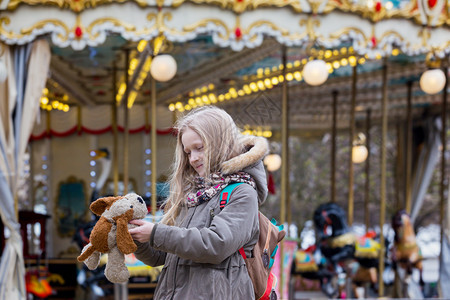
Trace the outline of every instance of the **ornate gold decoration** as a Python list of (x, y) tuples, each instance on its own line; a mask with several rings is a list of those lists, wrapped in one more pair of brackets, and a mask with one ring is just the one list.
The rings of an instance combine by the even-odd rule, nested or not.
[(320, 6), (322, 5), (323, 1), (328, 1), (326, 0), (310, 0), (308, 1), (309, 3), (313, 14), (316, 14), (320, 13), (319, 10)]
[[(239, 27), (243, 35), (248, 35), (248, 39), (250, 42), (254, 41), (257, 37), (257, 35), (249, 36), (252, 29), (260, 26), (265, 25), (269, 27), (273, 30), (281, 33), (283, 37), (292, 40), (299, 40), (304, 38), (307, 36), (306, 32), (301, 34), (290, 34), (288, 30), (279, 27), (271, 22), (262, 20), (254, 22), (247, 27), (249, 28), (240, 28), (240, 19), (238, 17), (236, 20), (236, 25), (235, 29)], [(190, 32), (195, 31), (196, 28), (203, 27), (207, 26), (208, 23), (212, 23), (224, 29), (226, 33), (224, 34), (219, 33), (219, 37), (224, 40), (229, 39), (233, 31), (222, 21), (218, 19), (205, 19), (190, 25), (186, 26), (182, 29), (187, 33)]]
[(314, 30), (314, 27), (316, 27), (320, 26), (320, 21), (310, 16), (306, 19), (304, 19), (300, 20), (300, 26), (305, 26), (306, 24), (306, 30), (304, 35), (306, 36), (307, 35), (311, 41), (312, 41), (316, 40), (318, 36), (316, 34)]
[[(418, 6), (418, 0), (412, 0), (401, 9), (387, 9), (383, 5), (378, 9), (368, 6), (366, 1), (361, 0), (355, 3), (351, 0), (306, 0), (311, 8), (313, 14), (326, 14), (336, 9), (341, 11), (354, 13), (362, 16), (375, 22), (385, 19), (396, 18), (413, 19), (417, 24), (422, 24), (420, 13)], [(296, 0), (173, 0), (170, 6), (177, 7), (186, 2), (190, 2), (198, 4), (215, 5), (225, 9), (229, 9), (237, 13), (256, 9), (262, 7), (290, 7), (296, 12), (303, 12), (300, 1)], [(7, 7), (8, 10), (14, 10), (21, 4), (36, 6), (40, 5), (49, 6), (55, 6), (65, 9), (70, 9), (75, 12), (80, 12), (86, 9), (93, 8), (102, 5), (117, 3), (134, 2), (143, 7), (149, 7), (147, 0), (48, 0), (10, 0)], [(450, 25), (450, 20), (447, 9), (442, 9), (437, 18), (435, 26)], [(164, 0), (155, 0), (158, 7), (164, 7)], [(427, 13), (427, 22), (430, 23), (430, 17)], [(321, 11), (319, 13), (319, 7), (323, 7)], [(381, 0), (375, 2), (382, 3)], [(323, 1), (327, 1), (324, 6)], [(425, 2), (424, 5), (429, 5)]]
[(196, 28), (201, 27), (205, 27), (208, 23), (212, 23), (225, 29), (226, 33), (225, 37), (223, 34), (219, 33), (219, 37), (224, 40), (228, 38), (230, 35), (230, 30), (227, 26), (222, 20), (216, 19), (205, 19), (191, 25), (187, 25), (182, 29), (186, 32), (190, 32), (195, 31)]
[[(71, 29), (63, 22), (59, 20), (55, 19), (49, 19), (38, 22), (29, 28), (22, 29), (21, 32), (22, 35), (18, 38), (31, 34), (35, 29), (40, 29), (49, 24), (53, 24), (62, 28), (63, 28), (65, 34), (59, 34), (58, 37), (63, 41), (67, 41), (69, 33), (73, 31), (78, 27), (83, 31), (83, 34), (87, 34), (91, 40), (95, 40), (99, 34), (92, 34), (93, 28), (97, 25), (108, 22), (112, 23), (117, 26), (120, 26), (124, 28), (128, 31), (135, 31), (135, 26), (126, 23), (116, 19), (112, 18), (104, 18), (98, 19), (94, 21), (85, 29), (80, 20), (78, 15), (77, 17), (76, 25)], [(4, 34), (0, 27), (0, 32), (2, 35)], [(2, 20), (0, 18), (0, 23)]]
[(388, 32), (383, 33), (383, 35), (376, 40), (381, 41), (386, 37), (388, 36), (392, 36), (392, 35), (397, 37), (402, 41), (404, 41), (404, 39), (399, 33), (392, 30), (390, 31), (386, 31)]
[(57, 26), (61, 27), (64, 29), (65, 35), (59, 34), (58, 36), (62, 41), (66, 41), (68, 39), (69, 29), (67, 25), (61, 21), (56, 19), (46, 19), (48, 20), (43, 20), (36, 23), (31, 27), (29, 28), (22, 29), (21, 32), (22, 36), (30, 35), (35, 29), (40, 29), (44, 27), (45, 25), (49, 24), (53, 24)]
[(423, 47), (426, 47), (428, 43), (428, 41), (431, 35), (429, 28), (425, 27), (423, 27), (419, 32), (418, 36), (421, 37), (421, 43)]
[[(339, 1), (335, 0), (329, 0), (324, 9), (324, 13), (328, 13), (336, 9), (340, 10), (344, 12), (349, 12), (357, 14), (374, 22), (384, 19), (396, 18), (413, 19), (420, 24), (420, 17), (419, 12), (417, 9), (417, 0), (412, 0), (406, 5), (401, 9), (393, 9), (389, 10), (382, 6), (380, 8), (378, 11), (374, 7), (370, 7), (367, 5), (368, 1), (359, 1), (357, 4), (350, 0), (343, 0)], [(375, 6), (377, 2), (383, 3), (380, 1), (375, 1)]]
[[(40, 0), (42, 1), (36, 0), (11, 0), (8, 4), (7, 9), (12, 10), (16, 9), (20, 4), (25, 4), (35, 6), (40, 5), (44, 5), (57, 6), (60, 8), (69, 8), (75, 12), (80, 12), (88, 8), (94, 8), (100, 5), (108, 4), (116, 2), (119, 3), (129, 2), (130, 0), (75, 0), (77, 1), (69, 0)], [(147, 2), (143, 0), (132, 0), (142, 7), (147, 6)]]
[(119, 20), (113, 18), (107, 17), (105, 18), (98, 19), (94, 21), (86, 28), (86, 32), (88, 33), (91, 40), (93, 40), (97, 38), (99, 34), (98, 33), (94, 35), (92, 33), (92, 29), (97, 25), (108, 22), (113, 24), (113, 25), (122, 27), (128, 32), (136, 30), (135, 26), (131, 25)]
[(10, 19), (7, 17), (0, 17), (0, 35), (9, 39), (19, 39), (24, 36), (13, 33), (11, 30), (10, 32), (6, 31), (3, 27), (3, 24), (8, 25), (10, 24)]
[(20, 4), (26, 4), (34, 6), (39, 5), (54, 5), (58, 6), (62, 8), (64, 5), (65, 0), (48, 0), (44, 1), (34, 0), (23, 0), (25, 1), (19, 0), (10, 0), (7, 6), (8, 11), (9, 10), (13, 10), (16, 9), (19, 5)]
[[(281, 32), (282, 36), (284, 37), (288, 37), (292, 40), (293, 39), (301, 39), (301, 36), (297, 35), (294, 35), (289, 37), (289, 31), (285, 29), (279, 27), (268, 21), (257, 21), (253, 23), (252, 23), (247, 29), (243, 30), (243, 34), (249, 35), (251, 30), (256, 27), (260, 26), (265, 25), (276, 31)], [(253, 41), (255, 40), (257, 36), (255, 34), (254, 36), (250, 36), (248, 40)]]
[[(242, 13), (242, 12), (254, 9), (261, 7), (268, 7), (272, 6), (279, 7), (284, 7), (291, 6), (295, 11), (300, 12), (302, 11), (299, 1), (293, 0), (240, 0), (242, 1), (234, 0), (191, 0), (189, 1), (198, 4), (211, 4), (220, 6), (221, 8), (233, 10), (236, 13)], [(179, 0), (176, 5), (180, 5), (183, 1)]]
[(162, 7), (164, 4), (164, 0), (156, 0), (156, 3), (158, 7)]
[(156, 30), (160, 33), (168, 33), (172, 35), (184, 35), (188, 33), (182, 32), (178, 32), (178, 31), (168, 27), (165, 23), (165, 20), (169, 21), (172, 19), (172, 15), (170, 12), (166, 12), (158, 11), (158, 13), (149, 13), (147, 16), (147, 20), (155, 22), (153, 26), (147, 29), (146, 29), (136, 32), (137, 35), (148, 34)]
[(339, 30), (338, 32), (337, 32), (330, 34), (330, 40), (333, 41), (338, 39), (343, 35), (349, 35), (349, 33), (353, 31), (363, 36), (364, 41), (364, 45), (362, 46), (366, 47), (367, 45), (367, 39), (363, 32), (358, 28), (354, 27), (350, 27)]

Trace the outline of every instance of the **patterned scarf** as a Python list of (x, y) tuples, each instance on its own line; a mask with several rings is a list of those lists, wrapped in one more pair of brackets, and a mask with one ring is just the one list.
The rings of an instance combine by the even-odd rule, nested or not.
[(256, 189), (256, 184), (252, 177), (247, 173), (243, 172), (233, 173), (235, 174), (224, 175), (219, 172), (210, 175), (210, 182), (206, 183), (203, 177), (196, 177), (195, 181), (195, 185), (194, 192), (189, 192), (187, 195), (187, 206), (192, 207), (196, 206), (208, 201), (221, 191), (228, 185), (232, 183), (236, 183), (241, 182), (246, 183), (250, 185)]

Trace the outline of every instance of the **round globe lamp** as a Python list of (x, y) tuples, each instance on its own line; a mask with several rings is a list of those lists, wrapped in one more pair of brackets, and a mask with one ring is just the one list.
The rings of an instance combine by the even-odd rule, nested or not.
[(153, 58), (150, 69), (151, 74), (154, 79), (161, 82), (165, 82), (171, 80), (175, 76), (177, 69), (177, 65), (175, 60), (172, 56), (167, 54), (162, 54), (164, 55), (159, 55)]
[(304, 79), (309, 85), (316, 86), (323, 84), (327, 79), (328, 77), (328, 72), (325, 61), (321, 60), (314, 60), (310, 61), (304, 66), (303, 71), (303, 77)]
[(364, 162), (367, 158), (368, 154), (368, 150), (367, 150), (366, 146), (362, 145), (357, 145), (352, 147), (352, 159), (353, 163), (360, 163)]
[(446, 78), (444, 72), (440, 69), (430, 69), (432, 70), (428, 70), (423, 73), (420, 79), (420, 86), (422, 90), (426, 93), (431, 95), (439, 93), (444, 87), (446, 83)]
[(280, 155), (276, 154), (268, 154), (264, 159), (264, 163), (266, 166), (268, 171), (273, 172), (279, 169), (281, 166), (282, 161)]

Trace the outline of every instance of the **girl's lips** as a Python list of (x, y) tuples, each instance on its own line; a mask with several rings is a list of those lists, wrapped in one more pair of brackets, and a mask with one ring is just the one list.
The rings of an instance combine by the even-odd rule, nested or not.
[(203, 164), (201, 164), (196, 167), (197, 169), (203, 166)]

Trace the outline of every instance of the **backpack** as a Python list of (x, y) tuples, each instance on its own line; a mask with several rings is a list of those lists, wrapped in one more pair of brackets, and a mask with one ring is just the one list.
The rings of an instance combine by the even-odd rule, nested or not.
[[(239, 252), (243, 258), (253, 285), (255, 295), (255, 299), (268, 300), (276, 300), (277, 296), (275, 290), (277, 283), (277, 278), (271, 271), (274, 261), (275, 255), (278, 249), (278, 244), (284, 237), (286, 233), (283, 229), (283, 225), (277, 226), (275, 218), (271, 221), (259, 211), (259, 230), (260, 228), (259, 238), (252, 251), (252, 257), (247, 258), (243, 248), (239, 249)], [(225, 187), (220, 194), (220, 210), (222, 210), (228, 202), (232, 191), (239, 185), (243, 183), (233, 183)]]

